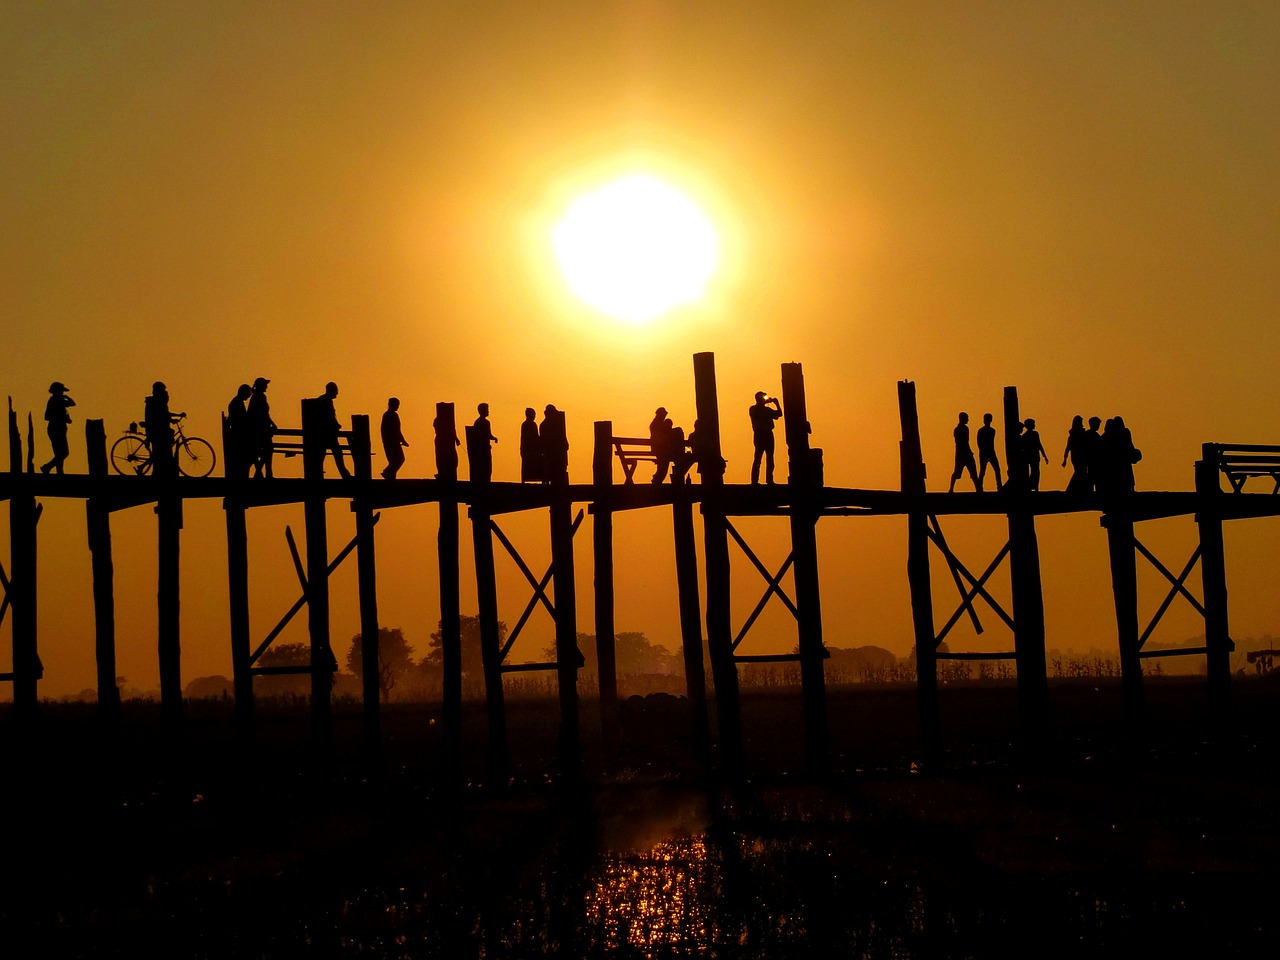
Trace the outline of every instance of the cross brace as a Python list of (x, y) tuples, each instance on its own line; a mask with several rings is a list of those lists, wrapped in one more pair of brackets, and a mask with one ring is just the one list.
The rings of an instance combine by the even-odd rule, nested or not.
[[(1148, 639), (1176, 596), (1180, 594), (1194, 607), (1201, 617), (1206, 617), (1206, 611), (1203, 605), (1184, 585), (1187, 578), (1201, 558), (1201, 547), (1197, 545), (1179, 575), (1175, 577), (1169, 569), (1146, 547), (1135, 536), (1134, 545), (1137, 551), (1170, 582), (1172, 586), (1139, 639), (1137, 644), (1139, 651)], [(1201, 647), (1178, 651), (1160, 652), (1164, 655), (1192, 654), (1203, 653), (1207, 650)]]
[[(3, 590), (4, 595), (0, 603), (0, 625), (2, 625), (11, 605), (11, 582), (0, 562), (0, 586)], [(43, 509), (43, 504), (37, 503), (35, 509), (35, 521), (37, 525), (42, 515)], [(0, 679), (4, 679), (4, 676), (0, 675)]]
[[(986, 568), (980, 577), (975, 577), (951, 550), (942, 535), (936, 517), (931, 517), (931, 527), (925, 529), (929, 538), (944, 556), (958, 585), (962, 576), (970, 585), (968, 590), (961, 590), (961, 603), (935, 639), (935, 643), (940, 644), (966, 610), (972, 612), (973, 599), (980, 596), (1012, 631), (1016, 628), (1014, 620), (985, 588), (986, 583), (1011, 551), (1010, 543), (1006, 542)], [(978, 632), (982, 632), (979, 625)]]
[(794, 562), (794, 552), (789, 553), (776, 574), (771, 574), (751, 549), (741, 535), (726, 518), (725, 524), (729, 533), (767, 583), (766, 590), (733, 641), (731, 649), (736, 650), (773, 595), (777, 596), (798, 622), (799, 614), (797, 607), (781, 587), (780, 582)]
[[(543, 605), (551, 616), (555, 616), (554, 606), (546, 594), (546, 590), (550, 583), (554, 572), (554, 564), (549, 565), (541, 580), (536, 578), (515, 547), (500, 529), (495, 521), (491, 518), (490, 525), (492, 531), (519, 568), (534, 591), (515, 626), (509, 634), (500, 654), (499, 663), (504, 660), (520, 633), (539, 603)], [(571, 526), (571, 536), (575, 536), (585, 517), (585, 512), (580, 508)], [(553, 668), (555, 664), (537, 665), (547, 669)], [(524, 665), (524, 669), (532, 669), (536, 665)]]

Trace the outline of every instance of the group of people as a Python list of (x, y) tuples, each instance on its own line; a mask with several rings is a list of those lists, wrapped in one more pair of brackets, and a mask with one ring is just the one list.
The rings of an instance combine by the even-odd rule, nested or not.
[[(567, 474), (569, 449), (564, 414), (551, 403), (545, 406), (542, 423), (538, 424), (536, 410), (531, 407), (525, 409), (525, 417), (521, 424), (519, 450), (521, 461), (521, 482), (548, 483)], [(490, 481), (492, 474), (492, 445), (497, 444), (499, 439), (493, 434), (488, 403), (480, 403), (477, 408), (478, 417), (467, 430), (467, 448), (471, 480)], [(437, 463), (456, 465), (456, 447), (460, 444), (456, 434), (450, 439), (443, 425), (436, 421)]]
[[(1130, 492), (1135, 486), (1133, 467), (1142, 457), (1121, 417), (1109, 418), (1104, 427), (1101, 418), (1091, 417), (1086, 431), (1082, 415), (1073, 418), (1064, 452), (1062, 466), (1070, 459), (1074, 471), (1066, 487), (1067, 492), (1084, 494), (1096, 492), (1106, 494)], [(954, 432), (955, 462), (948, 492), (954, 492), (956, 483), (968, 471), (977, 492), (982, 492), (987, 468), (993, 469), (997, 492), (1003, 488), (1000, 464), (997, 458), (992, 414), (984, 413), (983, 424), (976, 432), (977, 460), (970, 444), (969, 414), (961, 411)], [(1050, 462), (1033, 419), (1029, 418), (1017, 424), (1018, 432), (1010, 446), (1009, 478), (1019, 480), (1023, 489), (1034, 492), (1040, 489), (1041, 464)]]
[[(270, 416), (270, 406), (266, 395), (270, 380), (258, 376), (251, 385), (242, 383), (227, 407), (228, 456), (227, 474), (246, 475), (251, 469), (253, 478), (273, 477), (272, 465), (274, 436), (277, 426)], [(336, 385), (329, 384), (336, 396)]]

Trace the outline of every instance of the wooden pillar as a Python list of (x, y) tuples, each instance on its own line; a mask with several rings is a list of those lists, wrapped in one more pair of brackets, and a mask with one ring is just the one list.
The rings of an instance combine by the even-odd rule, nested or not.
[(739, 689), (736, 663), (734, 658), (730, 603), (730, 569), (727, 526), (723, 494), (725, 463), (722, 455), (714, 359), (712, 352), (694, 354), (695, 397), (697, 417), (695, 431), (698, 436), (702, 469), (702, 503), (706, 573), (706, 615), (707, 639), (715, 690), (721, 763), (729, 773), (736, 773), (741, 767), (741, 731)]
[(439, 506), (439, 527), (437, 541), (439, 577), (443, 715), (442, 720), (442, 746), (445, 768), (456, 771), (461, 755), (461, 709), (462, 675), (458, 504), (456, 487), (458, 463), (454, 404), (439, 401), (434, 422), (437, 478), (442, 484)]
[(693, 488), (686, 483), (676, 486), (673, 503), (673, 523), (676, 573), (686, 691), (690, 712), (691, 734), (695, 759), (705, 767), (709, 765), (710, 754), (702, 621), (693, 512)]
[[(573, 544), (572, 504), (566, 458), (544, 458), (544, 467), (565, 460), (563, 468), (548, 470), (551, 497), (549, 514), (552, 555), (558, 691), (560, 709), (559, 750), (561, 770), (566, 777), (576, 777), (581, 771), (579, 709), (576, 682), (581, 659), (577, 644), (576, 585)], [(552, 448), (560, 446), (567, 451), (567, 433), (564, 411), (548, 409), (541, 427), (545, 450), (546, 439), (550, 431)]]
[(607, 752), (611, 757), (616, 750), (619, 738), (619, 707), (616, 665), (614, 591), (612, 472), (613, 450), (613, 427), (611, 421), (597, 421), (594, 426), (593, 475), (593, 539), (595, 618), (598, 686), (602, 737)]
[(250, 737), (254, 728), (254, 695), (251, 657), (252, 649), (249, 598), (249, 576), (245, 495), (248, 478), (247, 466), (239, 461), (242, 449), (229, 434), (227, 419), (224, 414), (222, 421), (224, 475), (227, 479), (228, 493), (223, 502), (227, 541), (230, 634), (237, 734), (243, 738)]
[(1139, 644), (1137, 577), (1134, 525), (1132, 518), (1118, 498), (1111, 498), (1102, 521), (1107, 531), (1108, 548), (1117, 630), (1125, 719), (1131, 727), (1139, 726), (1145, 721), (1146, 705)]
[[(907, 566), (915, 642), (918, 706), (923, 754), (929, 760), (937, 760), (941, 753), (942, 744), (937, 681), (937, 644), (933, 615), (928, 532), (928, 515), (921, 507), (908, 511), (908, 551)], [(900, 445), (900, 472), (902, 493), (923, 496), (926, 489), (926, 468), (923, 459), (919, 428), (918, 411), (914, 381), (900, 381), (897, 386), (902, 439)]]
[[(93, 618), (94, 652), (98, 667), (98, 716), (112, 723), (120, 717), (120, 689), (116, 684), (116, 625), (115, 568), (111, 554), (111, 508), (105, 497), (98, 495), (85, 500), (85, 510), (89, 523), (89, 553), (93, 576)], [(89, 475), (98, 484), (107, 476), (107, 434), (101, 420), (86, 420), (84, 426), (85, 454), (89, 464)]]
[(176, 474), (157, 476), (156, 481), (161, 487), (155, 509), (158, 523), (158, 650), (162, 717), (169, 724), (181, 723), (183, 715), (181, 667), (180, 592), (180, 536), (183, 525), (183, 502), (176, 488), (178, 481)]
[(315, 399), (304, 399), (301, 404), (305, 492), (304, 503), (304, 521), (306, 536), (308, 622), (310, 643), (312, 715), (313, 735), (317, 745), (323, 748), (330, 745), (332, 738), (331, 690), (336, 663), (331, 647), (330, 632), (326, 499), (323, 477), (326, 447), (325, 438), (331, 426), (326, 409)]
[(816, 536), (816, 526), (821, 510), (821, 476), (815, 465), (809, 442), (809, 425), (802, 366), (798, 363), (784, 363), (781, 368), (784, 426), (788, 452), (788, 481), (791, 504), (789, 512), (798, 617), (798, 636), (805, 724), (806, 761), (811, 773), (826, 770), (828, 758), (828, 735), (825, 693), (824, 662), (828, 655), (823, 642)]
[[(490, 760), (491, 771), (497, 779), (505, 777), (508, 765), (505, 713), (493, 540), (491, 524), (489, 483), (481, 456), (475, 426), (466, 426), (465, 433), (469, 464), (472, 471), (470, 516), (472, 523), (473, 552), (476, 571), (478, 611), (482, 660), (485, 680)], [(484, 456), (488, 456), (489, 440), (484, 438)]]
[(1043, 600), (1037, 535), (1029, 498), (1036, 495), (1027, 492), (1027, 481), (1022, 456), (1017, 450), (1019, 407), (1016, 387), (1008, 386), (1004, 392), (1005, 436), (1010, 478), (1004, 489), (1008, 503), (1011, 585), (1020, 723), (1029, 740), (1039, 740), (1047, 734), (1048, 717), (1047, 672)]
[(1228, 596), (1226, 579), (1218, 453), (1215, 444), (1203, 444), (1202, 459), (1196, 463), (1196, 489), (1199, 501), (1196, 517), (1200, 536), (1202, 581), (1204, 598), (1207, 659), (1208, 689), (1211, 708), (1216, 722), (1225, 721), (1230, 709), (1230, 654), (1235, 646), (1229, 635)]
[(374, 513), (370, 498), (372, 478), (372, 455), (370, 423), (368, 415), (352, 415), (350, 446), (353, 462), (353, 472), (361, 491), (352, 501), (352, 509), (355, 514), (358, 589), (362, 646), (363, 702), (363, 729), (366, 748), (374, 752), (380, 747), (380, 645), (374, 522)]
[[(30, 477), (23, 473), (23, 449), (16, 415), (10, 401), (9, 414), (10, 469), (12, 487), (10, 495), (10, 538), (11, 554), (9, 595), (11, 599), (13, 686), (15, 714), (28, 719), (35, 714), (38, 702), (38, 682), (42, 675), (42, 668), (38, 654), (37, 611), (37, 526), (40, 511), (31, 488)], [(27, 463), (29, 473), (33, 470), (32, 453), (28, 448)]]

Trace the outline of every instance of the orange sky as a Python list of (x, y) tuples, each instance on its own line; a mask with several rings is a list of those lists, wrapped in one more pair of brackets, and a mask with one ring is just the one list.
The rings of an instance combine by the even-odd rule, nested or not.
[[(1065, 484), (1057, 459), (1072, 414), (1124, 415), (1145, 455), (1137, 479), (1143, 489), (1188, 489), (1202, 441), (1274, 442), (1280, 224), (1280, 11), (1272, 4), (941, 4), (606, 3), (476, 4), (85, 4), (54, 1), (0, 8), (0, 389), (39, 418), (51, 379), (68, 382), (76, 402), (71, 469), (83, 470), (82, 419), (103, 416), (112, 435), (138, 416), (152, 380), (164, 379), (193, 432), (217, 437), (218, 415), (240, 382), (269, 376), (277, 421), (294, 424), (299, 400), (338, 380), (340, 415), (381, 412), (390, 393), (401, 396), (411, 475), (430, 475), (430, 418), (436, 400), (493, 407), (497, 477), (517, 476), (517, 426), (526, 405), (567, 410), (574, 479), (588, 476), (592, 420), (613, 419), (620, 433), (640, 434), (659, 402), (686, 428), (693, 421), (692, 352), (716, 351), (730, 480), (745, 480), (751, 442), (745, 410), (755, 389), (778, 390), (778, 363), (804, 362), (815, 444), (825, 448), (829, 484), (896, 487), (896, 380), (916, 380), (933, 490), (946, 484), (955, 411), (998, 413), (1002, 386), (1015, 383), (1053, 458), (1045, 486)], [(640, 331), (622, 327), (572, 303), (552, 267), (546, 231), (571, 197), (611, 174), (638, 168), (663, 176), (701, 202), (723, 232), (727, 266), (707, 300)], [(903, 522), (831, 519), (820, 526), (827, 643), (910, 648)], [(93, 665), (83, 507), (49, 502), (41, 542), (41, 645), (50, 695), (92, 685)], [(1103, 537), (1094, 514), (1041, 522), (1049, 645), (1114, 645)], [(192, 506), (184, 539), (184, 678), (229, 671), (220, 511)], [(389, 512), (380, 527), (382, 618), (423, 651), (435, 623), (433, 510)], [(619, 625), (676, 647), (676, 616), (665, 515), (618, 520)], [(154, 681), (154, 517), (143, 508), (116, 518), (121, 673), (145, 687)], [(1280, 632), (1273, 587), (1276, 521), (1228, 530), (1234, 634)], [(255, 526), (254, 634), (262, 635), (295, 597), (282, 524), (301, 525), (301, 510), (265, 513)], [(952, 525), (979, 570), (1003, 541), (997, 520)], [(1142, 531), (1178, 569), (1195, 541), (1187, 519)], [(774, 567), (785, 555), (780, 523), (750, 524)], [(589, 540), (580, 537), (581, 628), (591, 630)], [(357, 629), (353, 604), (336, 603), (332, 636), (340, 647)], [(545, 517), (511, 522), (539, 556)], [(761, 589), (744, 573), (734, 606), (745, 617)], [(1200, 630), (1186, 615), (1156, 636), (1177, 641)], [(526, 595), (512, 580), (501, 613), (514, 622)], [(351, 515), (333, 508), (333, 551), (346, 541)], [(955, 646), (1006, 647), (993, 626)], [(335, 580), (335, 597), (354, 594), (354, 570)], [(1144, 595), (1144, 616), (1164, 597), (1154, 579)], [(539, 623), (529, 654), (551, 634)]]

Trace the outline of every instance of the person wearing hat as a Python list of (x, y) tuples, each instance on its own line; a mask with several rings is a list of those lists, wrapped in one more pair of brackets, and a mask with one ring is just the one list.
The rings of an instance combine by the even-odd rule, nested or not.
[(63, 475), (63, 464), (69, 454), (68, 429), (71, 419), (66, 409), (77, 404), (68, 394), (68, 389), (63, 383), (54, 381), (49, 388), (50, 397), (47, 402), (44, 418), (47, 422), (47, 431), (53, 451), (53, 458), (41, 466), (41, 472), (45, 474), (55, 471), (58, 475)]
[(755, 394), (755, 402), (749, 409), (749, 415), (752, 427), (754, 452), (751, 474), (751, 484), (758, 484), (762, 457), (764, 458), (766, 467), (766, 482), (770, 485), (774, 484), (775, 421), (783, 416), (778, 398), (770, 398), (761, 390)]
[(651, 449), (656, 461), (656, 470), (651, 482), (655, 484), (660, 484), (665, 480), (671, 461), (671, 422), (667, 417), (668, 410), (661, 406), (656, 409), (654, 417), (649, 426)]
[(176, 462), (173, 449), (174, 443), (173, 423), (186, 413), (175, 415), (170, 412), (168, 391), (164, 382), (156, 381), (153, 386), (151, 395), (145, 398), (143, 423), (150, 450), (151, 472), (153, 476), (170, 476), (176, 474)]
[(253, 474), (254, 478), (272, 478), (273, 437), (276, 425), (271, 418), (266, 392), (270, 380), (259, 376), (254, 381), (247, 408), (246, 426), (252, 448), (251, 458), (253, 466)]

